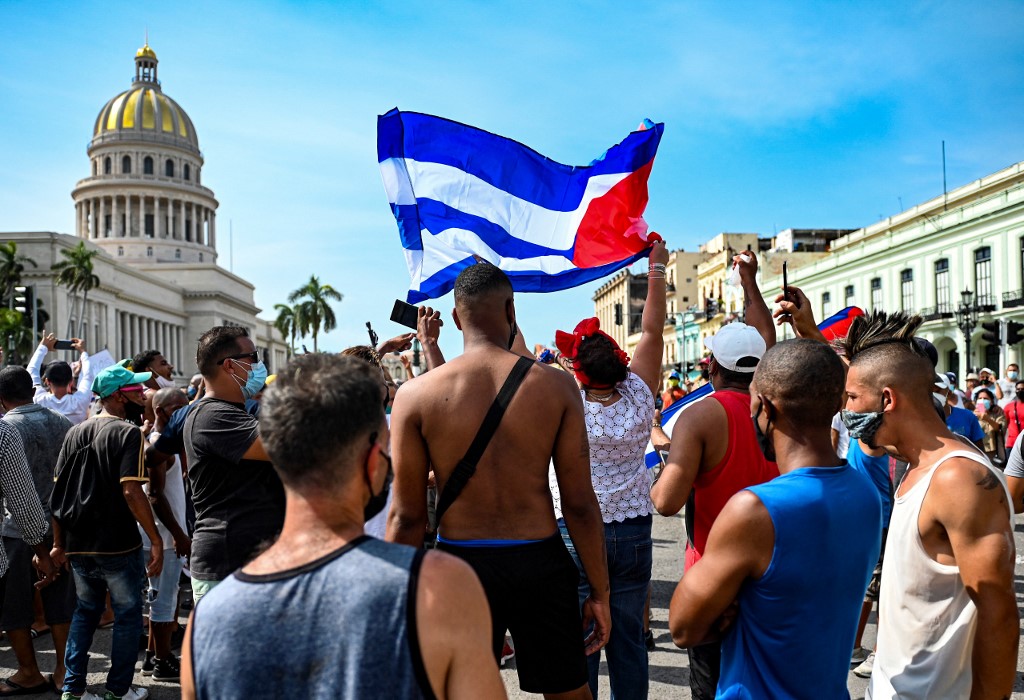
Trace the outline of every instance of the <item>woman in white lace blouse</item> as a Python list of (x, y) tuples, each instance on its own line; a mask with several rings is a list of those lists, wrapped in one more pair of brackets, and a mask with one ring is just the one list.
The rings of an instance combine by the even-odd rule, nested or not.
[[(669, 253), (660, 238), (651, 248), (647, 298), (642, 315), (642, 335), (631, 361), (612, 338), (602, 331), (597, 317), (581, 321), (572, 334), (557, 332), (556, 345), (571, 364), (583, 397), (589, 442), (592, 483), (601, 508), (604, 522), (611, 595), (612, 633), (605, 650), (612, 696), (616, 700), (648, 697), (648, 662), (644, 636), (645, 603), (651, 578), (652, 560), (652, 515), (654, 509), (649, 496), (651, 481), (644, 462), (644, 452), (650, 437), (660, 379), (666, 309), (666, 265)], [(579, 561), (563, 523), (557, 484), (552, 476), (551, 490), (564, 541), (579, 565)], [(588, 657), (591, 693), (597, 698), (597, 681), (600, 653)], [(589, 585), (580, 566), (580, 605), (589, 594)]]

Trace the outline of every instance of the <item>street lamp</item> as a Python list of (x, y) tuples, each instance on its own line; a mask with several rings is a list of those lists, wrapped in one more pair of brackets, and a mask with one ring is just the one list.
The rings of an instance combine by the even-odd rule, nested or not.
[(961, 291), (961, 302), (955, 312), (958, 327), (964, 335), (966, 355), (964, 377), (971, 371), (971, 335), (978, 322), (980, 308), (974, 301), (974, 293), (968, 289)]

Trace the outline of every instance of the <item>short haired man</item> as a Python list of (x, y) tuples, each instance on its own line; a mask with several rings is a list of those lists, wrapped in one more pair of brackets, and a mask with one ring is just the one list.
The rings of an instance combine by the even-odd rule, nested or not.
[(1006, 366), (1004, 377), (995, 381), (1000, 390), (1002, 395), (1001, 397), (1000, 406), (1004, 406), (1014, 399), (1015, 386), (1020, 378), (1019, 367), (1016, 363), (1010, 363)]
[(720, 635), (723, 616), (737, 616), (723, 643), (718, 697), (846, 698), (849, 658), (864, 593), (880, 551), (881, 504), (870, 480), (834, 453), (830, 433), (831, 417), (841, 406), (844, 376), (843, 364), (830, 347), (812, 340), (798, 339), (777, 344), (763, 355), (750, 385), (749, 409), (765, 459), (777, 461), (781, 477), (740, 491), (729, 500), (713, 524), (701, 559), (687, 569), (673, 596), (668, 617), (673, 638), (678, 646), (692, 647)]
[[(190, 636), (183, 653), (183, 698), (228, 700), (260, 697), (425, 698), (502, 698), (506, 696), (495, 662), (486, 649), (490, 636), (488, 608), (481, 587), (469, 566), (452, 556), (384, 542), (363, 534), (364, 510), (384, 487), (391, 460), (385, 450), (389, 435), (383, 408), (384, 389), (378, 369), (354, 357), (308, 353), (293, 360), (266, 393), (260, 421), (267, 449), (285, 487), (287, 503), (284, 527), (276, 543), (221, 584), (197, 605), (189, 626)], [(266, 620), (275, 620), (274, 634), (267, 635)]]
[(146, 386), (153, 389), (166, 388), (174, 388), (176, 385), (172, 379), (174, 367), (163, 355), (161, 351), (153, 349), (138, 354), (133, 357), (131, 363), (131, 369), (136, 372), (151, 372), (153, 376)]
[[(151, 378), (149, 373), (137, 374), (115, 364), (99, 372), (91, 388), (101, 402), (102, 412), (68, 431), (58, 460), (50, 506), (54, 516), (54, 560), (60, 563), (67, 559), (73, 571), (78, 600), (71, 623), (65, 660), (67, 671), (63, 686), (62, 700), (81, 698), (86, 692), (89, 651), (109, 594), (114, 618), (105, 700), (124, 698), (131, 700), (148, 697), (147, 690), (131, 688), (142, 625), (141, 581), (144, 574), (157, 577), (162, 567), (162, 544), (150, 504), (142, 486), (147, 480), (143, 459), (143, 433), (137, 426), (125, 420), (127, 403), (142, 404), (142, 383)], [(154, 547), (147, 566), (143, 566), (142, 545), (137, 523), (158, 547)], [(77, 509), (72, 520), (64, 510), (70, 499)], [(63, 483), (75, 492), (59, 490)]]
[[(3, 522), (3, 545), (9, 560), (0, 616), (0, 629), (6, 630), (18, 662), (18, 671), (0, 685), (0, 696), (21, 690), (46, 689), (53, 683), (57, 688), (63, 683), (65, 646), (76, 599), (72, 576), (58, 576), (54, 582), (40, 591), (44, 616), (52, 634), (56, 656), (54, 670), (51, 679), (44, 678), (39, 669), (32, 641), (33, 604), (37, 578), (32, 564), (33, 550), (24, 540), (17, 522), (8, 514)], [(4, 412), (3, 421), (16, 429), (20, 436), (36, 493), (45, 511), (47, 531), (43, 546), (48, 553), (53, 544), (48, 505), (54, 481), (54, 472), (64, 437), (73, 425), (65, 416), (32, 402), (35, 392), (30, 374), (21, 367), (9, 366), (0, 370), (0, 411)]]
[[(464, 458), (486, 413), (515, 366), (525, 367), (524, 378), (461, 495), (441, 517), (438, 547), (467, 561), (481, 579), (492, 612), (491, 647), (496, 660), (501, 653), (507, 628), (515, 640), (520, 686), (525, 691), (575, 698), (590, 697), (585, 651), (595, 652), (606, 643), (610, 629), (609, 590), (601, 512), (591, 483), (583, 407), (575, 379), (563, 372), (537, 362), (520, 363), (520, 356), (510, 350), (517, 334), (512, 285), (506, 275), (494, 265), (479, 263), (462, 271), (455, 282), (454, 323), (464, 334), (464, 353), (399, 388), (392, 413), (392, 445), (395, 462), (394, 499), (388, 521), (387, 539), (421, 547), (427, 519), (427, 476), (433, 466), (442, 505), (457, 464)], [(560, 490), (563, 516), (592, 588), (584, 607), (584, 617), (595, 620), (595, 629), (589, 640), (583, 640), (577, 585), (580, 573), (561, 540), (548, 483), (548, 469), (552, 459)]]
[(90, 390), (93, 378), (89, 356), (81, 339), (71, 338), (74, 349), (80, 353), (80, 371), (76, 391), (70, 391), (74, 376), (71, 367), (67, 362), (57, 360), (48, 364), (44, 373), (41, 377), (40, 370), (43, 360), (49, 352), (53, 351), (58, 338), (51, 333), (45, 336), (33, 354), (27, 367), (36, 388), (34, 399), (35, 403), (55, 411), (66, 417), (76, 425), (86, 420), (93, 397)]
[(197, 352), (197, 364), (204, 378), (206, 390), (203, 398), (192, 404), (185, 420), (183, 431), (188, 473), (196, 515), (189, 566), (195, 600), (199, 600), (218, 583), (251, 559), (277, 536), (284, 517), (284, 491), (260, 439), (257, 419), (245, 411), (245, 405), (264, 385), (268, 373), (246, 328), (218, 326), (200, 336)]
[[(774, 345), (775, 334), (769, 311), (755, 284), (748, 294), (747, 318), (758, 326), (735, 323), (725, 325), (704, 343), (712, 354), (709, 360), (709, 377), (715, 392), (708, 398), (688, 407), (685, 419), (676, 421), (667, 463), (651, 491), (652, 500), (660, 515), (675, 515), (686, 505), (688, 540), (685, 553), (686, 569), (696, 564), (703, 554), (712, 526), (724, 506), (736, 492), (779, 476), (778, 467), (759, 450), (750, 414), (750, 383), (760, 360), (767, 348), (766, 335)], [(715, 697), (721, 657), (719, 642), (688, 648), (691, 692), (696, 700), (709, 700)]]
[(997, 471), (979, 451), (965, 447), (945, 425), (935, 410), (931, 395), (935, 370), (912, 336), (921, 323), (920, 317), (877, 312), (854, 320), (844, 345), (850, 365), (846, 383), (850, 433), (870, 447), (882, 447), (909, 460), (909, 468), (896, 491), (885, 552), (886, 572), (880, 587), (878, 644), (867, 698), (1002, 698), (1010, 696), (1016, 673), (1019, 619), (1013, 584), (1014, 557), (1010, 497)]

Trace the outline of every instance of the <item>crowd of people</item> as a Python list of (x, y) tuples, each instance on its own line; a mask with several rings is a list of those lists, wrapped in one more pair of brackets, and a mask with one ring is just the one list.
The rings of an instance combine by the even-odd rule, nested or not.
[[(693, 698), (846, 698), (850, 670), (869, 679), (868, 698), (1008, 698), (1016, 675), (1019, 619), (1013, 584), (1013, 514), (1024, 509), (1023, 384), (1013, 363), (1001, 379), (986, 367), (958, 390), (955, 376), (937, 373), (935, 347), (915, 336), (920, 318), (879, 312), (856, 319), (845, 338), (823, 337), (801, 290), (789, 286), (770, 309), (758, 292), (756, 255), (733, 259), (745, 296), (744, 321), (727, 324), (707, 340), (701, 379), (714, 390), (687, 405), (667, 432), (659, 414), (694, 388), (685, 378), (662, 370), (667, 248), (658, 240), (652, 243), (640, 341), (629, 358), (593, 317), (556, 336), (557, 352), (530, 353), (517, 321), (512, 285), (503, 271), (484, 262), (464, 269), (455, 283), (452, 320), (464, 338), (464, 353), (446, 361), (437, 342), (444, 320), (430, 307), (420, 307), (417, 332), (335, 353), (301, 354), (270, 376), (245, 328), (213, 327), (197, 341), (198, 376), (181, 388), (163, 354), (153, 348), (97, 372), (82, 340), (73, 340), (77, 362), (46, 361), (57, 340), (47, 335), (27, 366), (0, 369), (0, 484), (6, 508), (0, 557), (0, 624), (17, 656), (18, 670), (0, 685), (0, 697), (59, 691), (64, 700), (97, 697), (87, 689), (88, 656), (97, 628), (112, 622), (110, 661), (102, 698), (145, 698), (134, 674), (180, 683), (183, 698), (322, 697), (505, 698), (498, 665), (514, 652), (520, 688), (550, 698), (597, 698), (600, 659), (606, 659), (612, 699), (647, 698), (653, 517), (684, 513), (686, 540), (678, 555), (686, 567), (668, 609), (672, 640), (689, 654), (689, 686)], [(381, 357), (407, 349), (418, 335), (428, 371), (393, 378)], [(57, 662), (45, 674), (34, 655), (32, 630), (42, 622), (52, 634)], [(877, 647), (862, 649), (864, 628), (877, 604)], [(174, 653), (179, 617), (190, 608), (179, 660)], [(776, 327), (788, 323), (798, 338), (778, 343)], [(651, 442), (663, 457), (654, 469), (644, 459)]]

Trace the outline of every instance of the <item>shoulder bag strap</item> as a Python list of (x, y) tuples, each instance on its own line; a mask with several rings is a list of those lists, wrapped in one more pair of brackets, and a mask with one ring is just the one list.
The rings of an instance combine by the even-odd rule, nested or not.
[(444, 514), (459, 496), (476, 470), (477, 463), (494, 435), (510, 402), (534, 362), (526, 357), (520, 357), (490, 407), (477, 433), (465, 455), (456, 466), (439, 497), (436, 507), (436, 522), (439, 524)]

